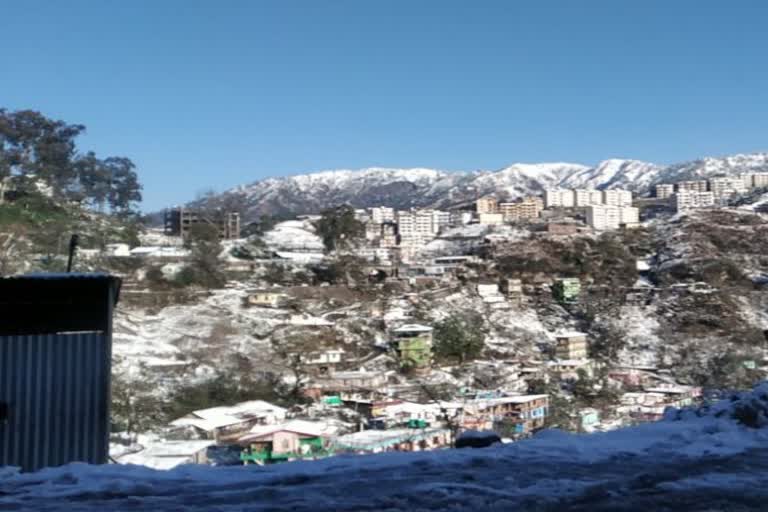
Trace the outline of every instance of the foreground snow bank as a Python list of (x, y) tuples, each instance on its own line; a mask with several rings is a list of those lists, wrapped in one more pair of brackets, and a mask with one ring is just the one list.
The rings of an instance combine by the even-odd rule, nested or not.
[(724, 508), (743, 510), (762, 510), (768, 495), (768, 383), (710, 407), (670, 413), (665, 421), (609, 432), (581, 436), (548, 430), (527, 441), (485, 448), (418, 453), (393, 453), (369, 456), (341, 456), (314, 462), (299, 462), (279, 465), (220, 468), (186, 465), (170, 471), (160, 471), (138, 466), (91, 466), (80, 463), (24, 475), (7, 468), (0, 473), (0, 509), (29, 510), (122, 510), (126, 509), (185, 510), (509, 510), (513, 508), (543, 510), (675, 510)]

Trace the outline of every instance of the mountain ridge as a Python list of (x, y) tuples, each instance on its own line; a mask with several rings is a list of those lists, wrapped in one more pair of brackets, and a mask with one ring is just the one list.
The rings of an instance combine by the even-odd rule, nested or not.
[(235, 205), (242, 211), (245, 221), (256, 220), (261, 214), (290, 215), (316, 213), (325, 208), (344, 203), (360, 208), (384, 205), (396, 208), (425, 207), (451, 208), (468, 204), (483, 195), (492, 194), (504, 200), (512, 200), (528, 194), (540, 194), (547, 188), (555, 187), (574, 188), (625, 188), (639, 194), (648, 194), (655, 184), (723, 175), (731, 175), (749, 172), (768, 172), (768, 152), (755, 152), (716, 157), (710, 157), (669, 165), (662, 165), (638, 160), (614, 158), (604, 160), (593, 166), (567, 162), (515, 163), (496, 170), (450, 171), (420, 167), (408, 168), (373, 167), (358, 169), (334, 169), (281, 177), (270, 177), (237, 187), (189, 204), (193, 206), (218, 206)]

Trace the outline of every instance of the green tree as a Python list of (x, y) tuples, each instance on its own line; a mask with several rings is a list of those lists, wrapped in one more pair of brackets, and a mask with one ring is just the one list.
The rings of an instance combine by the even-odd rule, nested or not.
[(4, 192), (10, 185), (16, 190), (29, 193), (37, 191), (40, 184), (50, 186), (53, 194), (56, 198), (85, 199), (102, 209), (107, 202), (114, 213), (130, 212), (134, 203), (141, 200), (141, 186), (134, 170), (135, 166), (129, 159), (122, 157), (111, 157), (101, 160), (93, 152), (79, 153), (75, 139), (85, 131), (85, 127), (47, 118), (38, 112), (27, 110), (12, 112), (0, 108), (0, 204), (4, 198)]
[(352, 248), (358, 240), (364, 237), (365, 233), (365, 228), (363, 223), (356, 218), (354, 209), (348, 205), (342, 205), (333, 208), (327, 209), (321, 212), (321, 217), (315, 224), (316, 229), (318, 234), (321, 238), (325, 247), (328, 252)]
[(163, 411), (164, 403), (156, 394), (157, 389), (155, 384), (145, 379), (127, 379), (119, 375), (113, 375), (111, 390), (112, 401), (111, 405), (112, 421), (112, 430), (125, 432), (130, 435), (145, 432), (164, 424), (166, 420)]
[(434, 339), (435, 355), (440, 358), (457, 360), (459, 364), (478, 358), (484, 347), (484, 336), (482, 332), (483, 324), (482, 319), (479, 315), (471, 314), (452, 316), (436, 324), (434, 330)]
[(182, 283), (191, 284), (198, 284), (207, 288), (218, 288), (223, 286), (226, 281), (219, 258), (222, 249), (219, 239), (219, 231), (215, 226), (205, 223), (199, 223), (191, 226), (185, 241), (185, 247), (190, 250), (190, 262), (180, 274), (179, 279)]

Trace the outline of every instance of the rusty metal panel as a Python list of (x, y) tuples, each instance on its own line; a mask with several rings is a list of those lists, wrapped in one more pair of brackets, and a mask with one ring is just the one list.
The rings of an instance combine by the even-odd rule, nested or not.
[(0, 465), (18, 466), (27, 471), (78, 461), (93, 463), (105, 463), (108, 457), (111, 339), (110, 332), (89, 332), (7, 336), (0, 336)]

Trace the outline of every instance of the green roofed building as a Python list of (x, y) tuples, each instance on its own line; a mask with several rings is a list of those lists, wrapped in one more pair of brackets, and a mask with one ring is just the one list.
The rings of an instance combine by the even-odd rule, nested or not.
[(392, 331), (392, 343), (403, 367), (408, 367), (418, 369), (430, 368), (432, 360), (433, 331), (432, 327), (418, 324), (406, 324)]
[(581, 284), (579, 278), (561, 278), (556, 280), (553, 286), (553, 293), (554, 297), (558, 302), (565, 303), (573, 303), (577, 302), (581, 291)]

